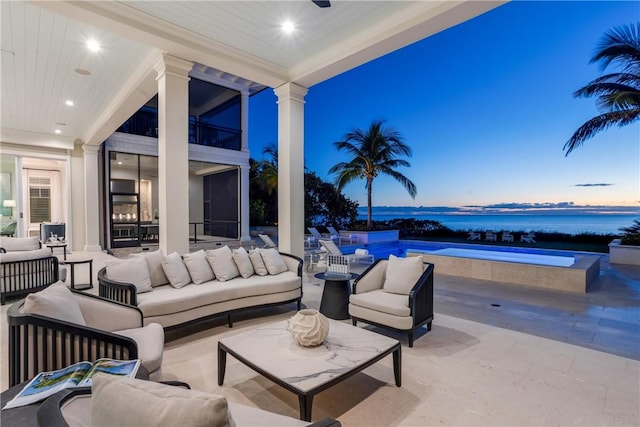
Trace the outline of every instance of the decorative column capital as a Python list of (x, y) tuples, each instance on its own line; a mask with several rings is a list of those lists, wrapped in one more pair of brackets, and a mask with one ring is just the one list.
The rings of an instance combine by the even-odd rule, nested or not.
[(296, 101), (301, 103), (305, 103), (304, 98), (309, 89), (291, 82), (290, 82), (285, 84), (274, 89), (274, 92), (278, 98), (278, 103), (286, 100), (291, 101)]
[(163, 54), (154, 67), (157, 73), (157, 80), (161, 78), (166, 74), (189, 80), (189, 73), (193, 67), (193, 63), (171, 55)]

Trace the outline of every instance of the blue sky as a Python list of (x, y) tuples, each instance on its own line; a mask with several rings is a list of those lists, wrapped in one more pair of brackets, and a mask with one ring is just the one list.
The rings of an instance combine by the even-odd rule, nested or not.
[[(515, 2), (506, 4), (479, 17), (309, 88), (305, 107), (305, 165), (330, 183), (335, 178), (327, 173), (331, 166), (348, 158), (332, 146), (354, 127), (366, 128), (373, 119), (384, 119), (399, 130), (412, 150), (411, 167), (400, 170), (417, 185), (418, 194), (414, 201), (399, 183), (386, 177), (377, 178), (373, 185), (373, 206), (457, 206), (508, 203), (551, 203), (572, 202), (579, 205), (638, 205), (640, 198), (640, 124), (602, 132), (565, 158), (562, 146), (580, 125), (598, 113), (594, 100), (573, 98), (574, 91), (601, 74), (599, 66), (589, 61), (602, 34), (614, 26), (640, 21), (640, 7), (636, 1), (614, 2)], [(265, 144), (277, 142), (277, 104), (273, 91), (268, 89), (251, 98), (249, 139), (252, 158), (260, 159)], [(342, 192), (362, 206), (367, 205), (364, 181), (349, 184)]]

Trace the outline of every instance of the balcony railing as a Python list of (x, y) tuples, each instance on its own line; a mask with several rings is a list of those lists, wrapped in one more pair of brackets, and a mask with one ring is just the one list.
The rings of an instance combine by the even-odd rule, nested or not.
[[(241, 150), (241, 131), (224, 127), (209, 125), (202, 123), (189, 123), (189, 143), (194, 144), (233, 150)], [(136, 113), (117, 129), (118, 132), (157, 138), (158, 134), (157, 113), (148, 111), (141, 110)]]

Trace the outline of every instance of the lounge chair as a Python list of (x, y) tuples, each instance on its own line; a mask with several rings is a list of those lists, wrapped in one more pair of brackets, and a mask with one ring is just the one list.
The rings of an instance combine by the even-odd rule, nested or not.
[(528, 243), (532, 243), (530, 244), (536, 243), (535, 239), (535, 233), (533, 232), (529, 232), (529, 233), (520, 237), (520, 241), (523, 242)]
[(343, 256), (347, 258), (351, 263), (372, 264), (374, 261), (374, 256), (368, 253), (367, 249), (356, 249), (356, 253), (352, 254), (345, 255), (332, 240), (320, 240), (319, 242), (322, 247), (327, 251), (329, 255)]
[(476, 232), (470, 231), (467, 240), (473, 241), (474, 240), (481, 240), (481, 234)]
[(504, 242), (512, 242), (514, 241), (514, 237), (513, 236), (510, 232), (506, 231), (507, 232), (503, 232), (502, 235), (501, 241)]
[(263, 247), (266, 248), (277, 248), (277, 246), (273, 240), (268, 235), (264, 234), (258, 234), (258, 237), (263, 241), (264, 245)]
[(332, 240), (337, 240), (339, 245), (344, 241), (345, 242), (349, 241), (349, 244), (357, 243), (357, 237), (354, 235), (348, 235), (342, 234), (335, 229), (334, 227), (328, 226), (326, 227), (330, 234)]
[(497, 240), (497, 236), (494, 232), (488, 231), (485, 235), (485, 241), (492, 241), (496, 242)]

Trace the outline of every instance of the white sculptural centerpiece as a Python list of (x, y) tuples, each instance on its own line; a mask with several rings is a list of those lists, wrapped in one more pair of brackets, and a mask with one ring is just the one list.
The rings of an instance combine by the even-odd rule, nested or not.
[(289, 331), (296, 342), (300, 345), (306, 347), (312, 347), (320, 345), (327, 336), (329, 331), (329, 323), (326, 317), (314, 309), (304, 309), (297, 312), (289, 321)]

